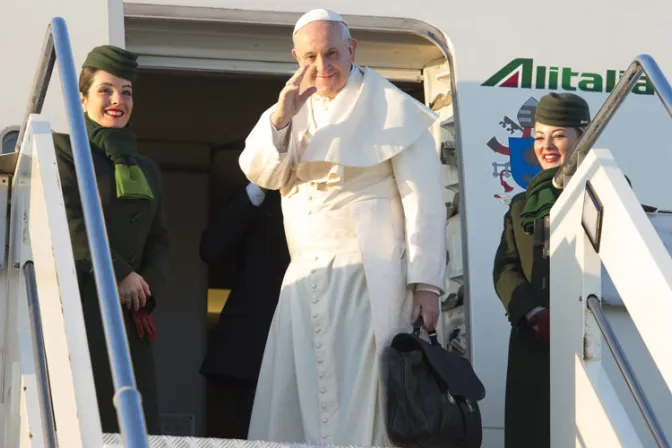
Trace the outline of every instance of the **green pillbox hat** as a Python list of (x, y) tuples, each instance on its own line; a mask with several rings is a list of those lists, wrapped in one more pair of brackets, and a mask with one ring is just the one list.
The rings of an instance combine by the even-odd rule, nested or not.
[(579, 96), (571, 93), (549, 93), (541, 98), (536, 109), (535, 121), (550, 126), (573, 127), (584, 127), (590, 123), (590, 111), (587, 102)]
[(134, 82), (136, 78), (138, 65), (136, 61), (137, 55), (123, 49), (109, 45), (105, 45), (94, 48), (88, 55), (81, 68), (92, 68), (102, 70), (118, 77)]

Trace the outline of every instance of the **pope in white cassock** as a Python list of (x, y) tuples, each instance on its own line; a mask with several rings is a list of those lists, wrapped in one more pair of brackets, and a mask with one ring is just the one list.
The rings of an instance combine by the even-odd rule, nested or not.
[(434, 328), (438, 320), (438, 296), (443, 291), (446, 259), (445, 238), (445, 213), (438, 156), (428, 128), (437, 118), (433, 112), (391, 84), (374, 71), (354, 64), (356, 45), (340, 15), (332, 11), (314, 10), (301, 17), (295, 26), (293, 55), (300, 67), (281, 92), (277, 103), (264, 113), (248, 137), (239, 164), (250, 181), (266, 189), (280, 189), (286, 232), (291, 257), (264, 353), (248, 438), (258, 440), (383, 447), (387, 444), (380, 384), (380, 354), (397, 332), (410, 330), (411, 324), (421, 313), (426, 330)]

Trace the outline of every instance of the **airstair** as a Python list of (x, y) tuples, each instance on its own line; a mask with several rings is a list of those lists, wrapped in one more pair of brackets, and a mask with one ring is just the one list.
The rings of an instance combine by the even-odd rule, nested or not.
[[(603, 286), (608, 285), (618, 296), (617, 304), (635, 327), (633, 337), (641, 339), (664, 383), (656, 390), (670, 401), (672, 382), (672, 327), (669, 322), (672, 311), (672, 259), (650, 217), (646, 213), (609, 150), (591, 148), (642, 74), (646, 74), (668, 113), (672, 116), (672, 88), (654, 60), (643, 54), (633, 62), (590, 124), (572, 152), (554, 178), (554, 185), (565, 190), (551, 211), (549, 248), (551, 263), (550, 288), (551, 317), (551, 447), (638, 447), (649, 446), (670, 447), (669, 441), (672, 436), (672, 415), (657, 414), (622, 346), (625, 334), (616, 332), (603, 308)], [(624, 398), (617, 393), (614, 378), (608, 375), (607, 357), (612, 357), (625, 380), (649, 433), (635, 428), (634, 421), (639, 417), (626, 411)]]

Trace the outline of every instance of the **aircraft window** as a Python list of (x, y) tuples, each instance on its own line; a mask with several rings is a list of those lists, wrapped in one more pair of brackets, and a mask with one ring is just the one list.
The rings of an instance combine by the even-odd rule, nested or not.
[(19, 131), (19, 127), (9, 127), (11, 128), (6, 128), (0, 131), (0, 136), (2, 143), (2, 154), (14, 152), (16, 144), (18, 139)]

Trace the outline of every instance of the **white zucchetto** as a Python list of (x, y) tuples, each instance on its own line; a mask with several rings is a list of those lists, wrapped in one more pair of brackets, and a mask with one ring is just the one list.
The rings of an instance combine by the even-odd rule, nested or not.
[(344, 19), (337, 13), (333, 11), (324, 9), (315, 9), (306, 13), (298, 19), (294, 28), (293, 35), (294, 35), (303, 27), (308, 24), (312, 22), (319, 21), (326, 21), (339, 22), (345, 24)]

